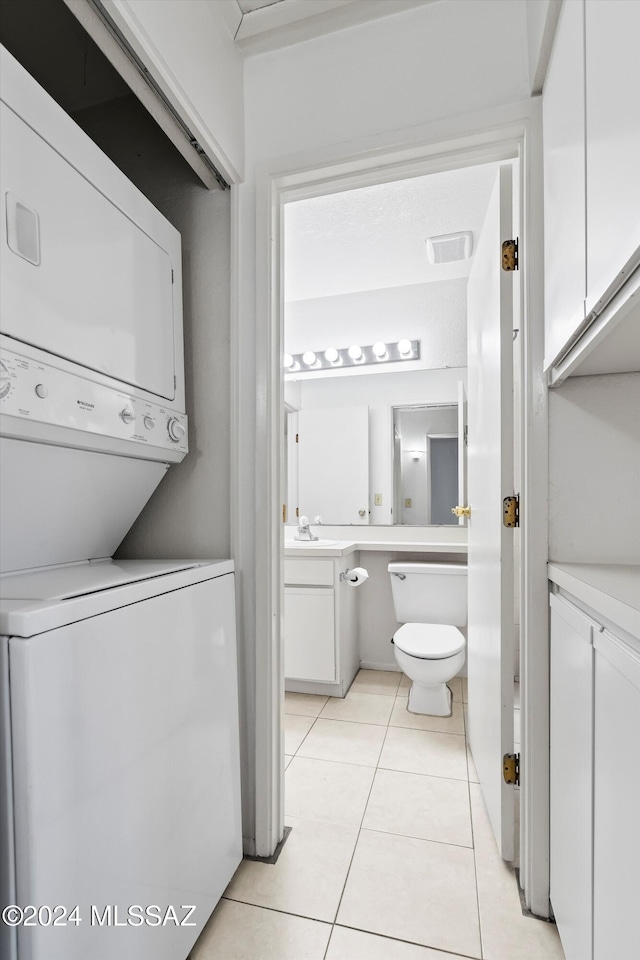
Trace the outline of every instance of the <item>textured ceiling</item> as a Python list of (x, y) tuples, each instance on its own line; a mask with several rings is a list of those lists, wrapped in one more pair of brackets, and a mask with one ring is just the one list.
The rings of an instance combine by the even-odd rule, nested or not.
[(307, 300), (362, 291), (463, 278), (469, 274), (472, 259), (450, 264), (432, 265), (427, 260), (425, 239), (429, 236), (468, 230), (473, 232), (475, 248), (495, 178), (498, 165), (488, 164), (373, 186), (292, 203), (285, 207), (285, 301)]

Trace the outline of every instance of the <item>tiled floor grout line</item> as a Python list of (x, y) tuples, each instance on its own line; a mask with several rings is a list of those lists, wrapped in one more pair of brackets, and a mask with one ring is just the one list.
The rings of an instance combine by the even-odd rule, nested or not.
[[(358, 723), (373, 726), (386, 726), (385, 734), (380, 749), (373, 776), (364, 807), (352, 853), (333, 921), (316, 921), (330, 923), (331, 929), (323, 957), (326, 960), (335, 928), (337, 924), (337, 920), (363, 827), (365, 817), (378, 770), (386, 770), (390, 768), (379, 766), (388, 734), (396, 702), (400, 694), (400, 681), (394, 694), (373, 694), (393, 697), (394, 702), (387, 724), (372, 724), (367, 721), (349, 720), (337, 720), (343, 723)], [(466, 779), (472, 842), (471, 847), (460, 844), (445, 843), (445, 841), (428, 841), (449, 846), (455, 846), (461, 849), (473, 850), (476, 903), (478, 922), (478, 932), (480, 944), (480, 958), (484, 957), (482, 942), (482, 931), (480, 919), (480, 911), (476, 857), (475, 836), (471, 802), (470, 769), (467, 730), (465, 711), (466, 704), (465, 700), (455, 701), (461, 704), (463, 719), (463, 734), (447, 734), (451, 736), (463, 736), (465, 746), (465, 764), (467, 772)], [(333, 720), (337, 718), (322, 717), (322, 712), (329, 701), (328, 699), (319, 713), (292, 756), (292, 759), (296, 757), (304, 742), (313, 729), (317, 720), (323, 719)], [(437, 733), (447, 733), (447, 731), (431, 731), (410, 727), (398, 727), (394, 725), (393, 729), (415, 730), (416, 732)], [(462, 779), (454, 777), (437, 777), (437, 775), (419, 773), (418, 776), (433, 777), (437, 779), (455, 780), (459, 782), (466, 782)], [(344, 763), (348, 765), (367, 766), (363, 764), (357, 765), (352, 762), (332, 760), (324, 760), (320, 762)], [(406, 837), (406, 834), (393, 834), (386, 831), (373, 831), (382, 835)], [(395, 938), (387, 937), (385, 938), (400, 943), (414, 943)], [(468, 960), (467, 956), (460, 954), (454, 954), (464, 960)], [(299, 759), (316, 759), (304, 757)], [(353, 927), (346, 927), (350, 929), (360, 929)], [(415, 943), (419, 947), (424, 945)], [(423, 838), (408, 838), (413, 839), (425, 839)], [(392, 770), (390, 772), (403, 772)], [(372, 931), (361, 931), (367, 933)], [(461, 697), (463, 692), (461, 688)]]
[[(389, 728), (389, 722), (387, 722), (385, 735), (381, 745), (368, 794), (361, 818), (356, 839), (338, 903), (324, 956), (325, 960), (328, 952), (338, 916), (351, 870), (356, 851), (362, 830), (362, 825), (364, 821), (376, 777)], [(388, 718), (390, 720), (393, 710)]]

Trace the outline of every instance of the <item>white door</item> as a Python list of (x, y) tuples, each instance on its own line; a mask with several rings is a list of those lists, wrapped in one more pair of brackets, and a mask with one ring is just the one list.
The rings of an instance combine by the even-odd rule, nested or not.
[(302, 410), (298, 414), (298, 498), (299, 514), (312, 520), (319, 514), (326, 524), (369, 524), (369, 467), (368, 406), (347, 408)]
[(514, 855), (514, 826), (513, 787), (504, 782), (502, 774), (502, 754), (513, 752), (513, 530), (502, 525), (502, 498), (513, 493), (512, 328), (514, 274), (501, 270), (501, 243), (512, 236), (512, 203), (511, 168), (506, 165), (500, 169), (477, 246), (468, 286), (468, 484), (471, 513), (468, 526), (468, 684), (470, 745), (498, 846), (504, 859), (511, 860)]

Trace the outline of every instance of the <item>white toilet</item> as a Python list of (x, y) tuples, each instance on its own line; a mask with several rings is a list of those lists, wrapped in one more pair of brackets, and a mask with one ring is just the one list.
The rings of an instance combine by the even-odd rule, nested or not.
[(415, 562), (395, 562), (389, 564), (396, 620), (403, 624), (393, 637), (395, 658), (402, 671), (413, 681), (409, 695), (408, 708), (411, 712), (439, 716), (451, 716), (451, 693), (446, 683), (457, 674), (464, 664), (466, 640), (459, 628), (467, 624), (467, 565), (419, 563)]

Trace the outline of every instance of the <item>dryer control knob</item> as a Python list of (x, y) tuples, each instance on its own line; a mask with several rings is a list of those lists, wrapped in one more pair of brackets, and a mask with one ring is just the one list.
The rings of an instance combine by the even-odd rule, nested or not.
[(154, 428), (155, 424), (154, 418), (148, 415), (145, 415), (143, 419), (144, 426), (147, 430), (151, 430)]
[(11, 387), (10, 374), (8, 369), (4, 363), (0, 362), (0, 399), (6, 397), (10, 391)]
[(120, 416), (125, 424), (131, 424), (135, 419), (135, 415), (133, 411), (129, 408), (125, 408), (121, 411)]
[(177, 443), (183, 439), (185, 435), (185, 429), (184, 427), (177, 418), (169, 418), (167, 425), (168, 434), (171, 441)]

